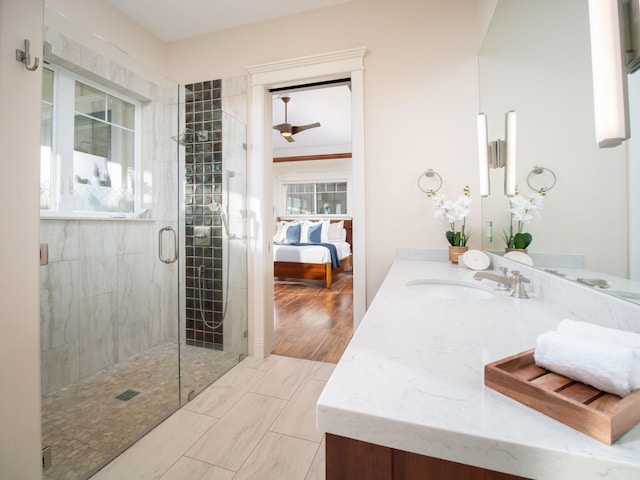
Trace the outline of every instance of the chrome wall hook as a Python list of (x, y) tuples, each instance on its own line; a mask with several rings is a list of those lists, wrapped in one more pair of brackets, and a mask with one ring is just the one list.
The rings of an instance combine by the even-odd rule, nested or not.
[(30, 71), (34, 71), (38, 68), (39, 64), (39, 58), (35, 57), (33, 65), (29, 66), (30, 61), (31, 63), (30, 46), (30, 42), (27, 38), (24, 41), (24, 50), (16, 49), (16, 60), (20, 62), (24, 63), (26, 69)]

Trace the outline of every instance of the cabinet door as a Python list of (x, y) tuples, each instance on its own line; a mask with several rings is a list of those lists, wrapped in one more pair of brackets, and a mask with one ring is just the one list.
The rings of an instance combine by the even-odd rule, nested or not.
[(467, 480), (526, 480), (524, 478), (468, 465), (457, 463), (398, 450), (393, 450), (393, 480), (458, 480), (462, 479)]
[(369, 443), (354, 440), (330, 434), (326, 434), (326, 480), (392, 480), (392, 449)]

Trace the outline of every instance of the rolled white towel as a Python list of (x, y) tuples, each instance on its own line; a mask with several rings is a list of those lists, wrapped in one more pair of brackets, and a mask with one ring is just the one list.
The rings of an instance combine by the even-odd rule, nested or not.
[(559, 333), (585, 338), (612, 343), (632, 348), (640, 348), (640, 334), (601, 326), (581, 321), (567, 319), (563, 319), (558, 325), (556, 329)]
[(567, 335), (556, 331), (550, 331), (538, 337), (534, 358), (537, 365), (551, 371), (592, 386), (603, 391), (616, 394), (623, 397), (640, 387), (640, 350), (601, 341)]

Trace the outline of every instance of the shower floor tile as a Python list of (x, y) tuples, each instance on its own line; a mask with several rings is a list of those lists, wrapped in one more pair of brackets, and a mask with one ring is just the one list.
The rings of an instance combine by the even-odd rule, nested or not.
[[(91, 377), (46, 395), (42, 400), (43, 436), (43, 446), (51, 446), (52, 466), (43, 473), (44, 480), (75, 480), (85, 478), (159, 423), (179, 407), (178, 394), (178, 346), (173, 343), (152, 348), (121, 363), (103, 370)], [(239, 355), (208, 349), (183, 345), (181, 349), (180, 365), (182, 369), (181, 389), (182, 403), (186, 403), (189, 392), (198, 393), (239, 362)], [(124, 394), (127, 400), (116, 398)], [(132, 396), (130, 391), (139, 393)]]

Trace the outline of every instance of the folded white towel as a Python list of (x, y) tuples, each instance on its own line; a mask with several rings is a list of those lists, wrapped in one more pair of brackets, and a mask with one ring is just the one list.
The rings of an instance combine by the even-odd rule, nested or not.
[(623, 397), (640, 387), (640, 350), (608, 342), (572, 336), (554, 331), (550, 331), (538, 337), (534, 356), (536, 364), (551, 371), (592, 386), (603, 391), (616, 394)]
[(601, 341), (612, 343), (632, 348), (640, 348), (640, 334), (601, 326), (577, 320), (565, 319), (558, 324), (556, 331), (564, 334)]

